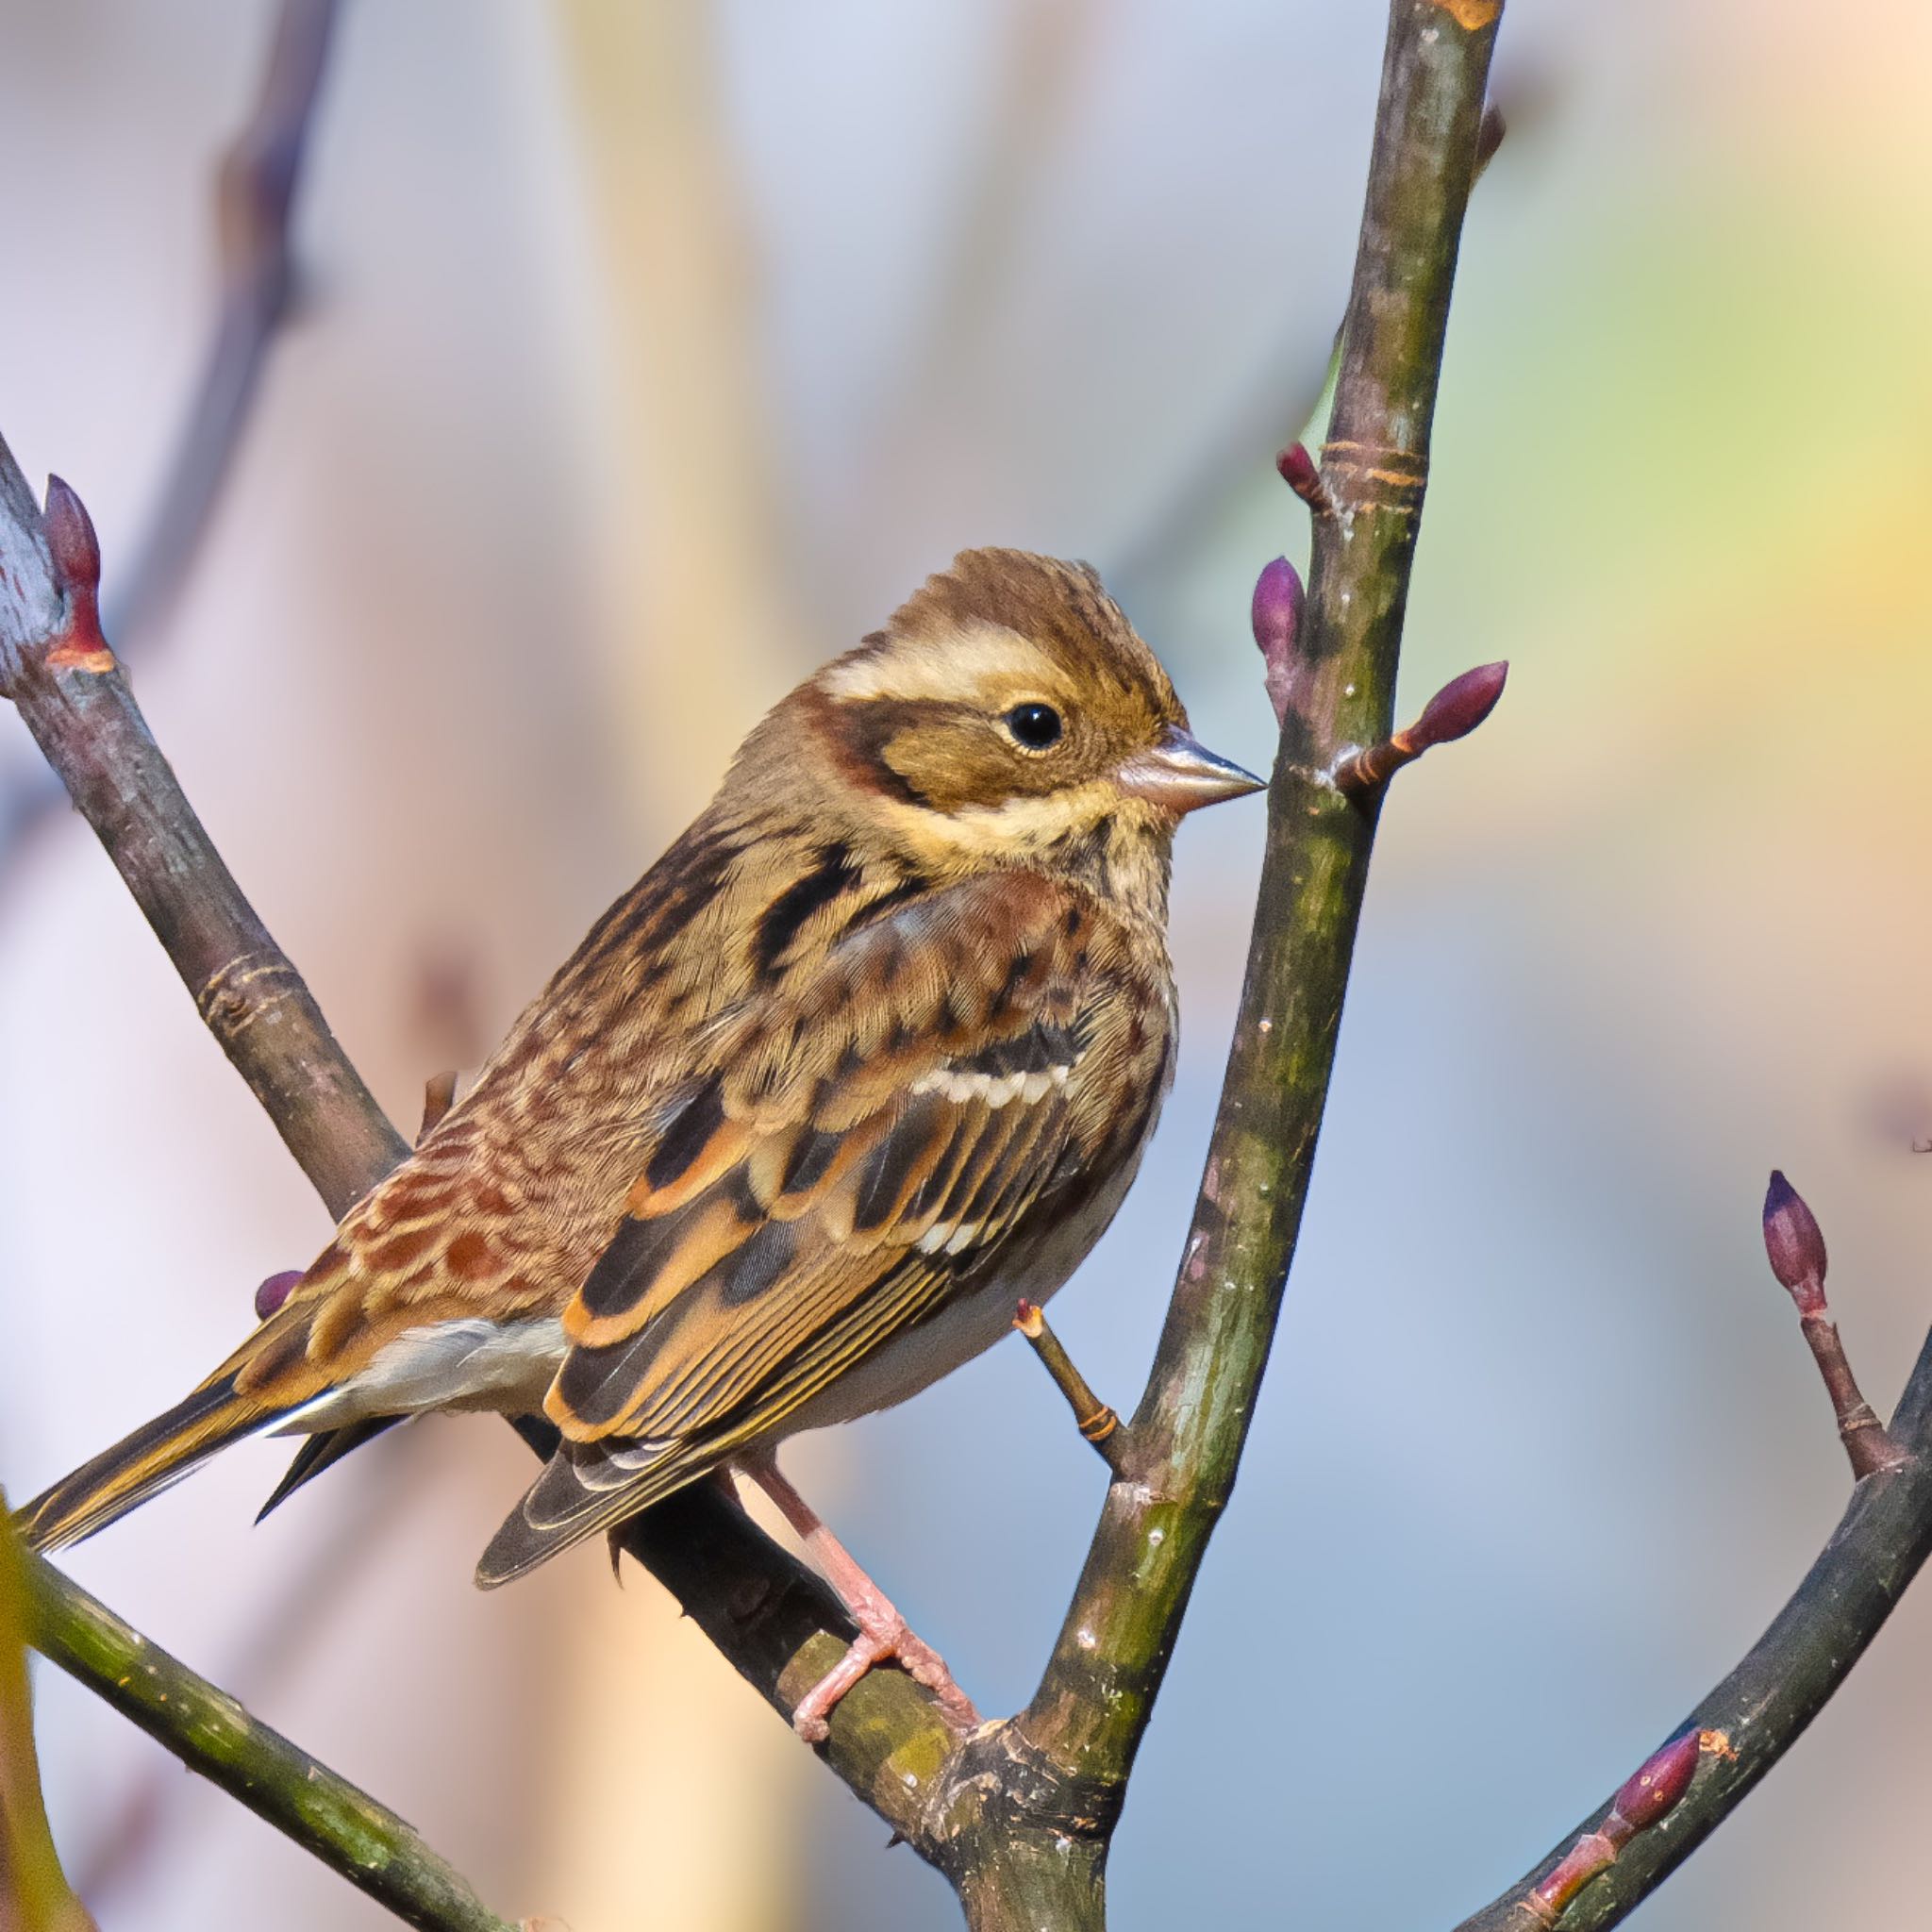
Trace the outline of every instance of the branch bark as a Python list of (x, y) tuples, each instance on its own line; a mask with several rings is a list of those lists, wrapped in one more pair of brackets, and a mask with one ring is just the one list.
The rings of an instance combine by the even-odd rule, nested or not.
[(1212, 1531), (1228, 1500), (1274, 1331), (1311, 1172), (1380, 800), (1345, 796), (1331, 775), (1349, 750), (1387, 736), (1459, 231), (1476, 158), (1476, 137), (1500, 6), (1393, 0), (1365, 208), (1323, 476), (1335, 513), (1315, 522), (1309, 597), (1292, 659), (1248, 974), (1207, 1169), (1159, 1349), (1060, 1635), (1032, 1702), (995, 1740), (973, 1748), (1008, 1762), (1008, 1784), (1034, 1783), (1028, 1824), (967, 1857), (970, 1916), (980, 1925), (1098, 1924), (1105, 1848)]
[[(1900, 1457), (1856, 1481), (1849, 1506), (1809, 1571), (1755, 1646), (1675, 1729), (1715, 1733), (1723, 1746), (1710, 1752), (1687, 1795), (1653, 1828), (1637, 1835), (1606, 1871), (1587, 1884), (1557, 1923), (1563, 1932), (1597, 1932), (1620, 1923), (1658, 1887), (1733, 1811), (1798, 1739), (1856, 1665), (1932, 1552), (1932, 1338), (1927, 1338), (1889, 1427)], [(1578, 1835), (1598, 1829), (1610, 1807), (1596, 1809), (1517, 1883), (1458, 1925), (1457, 1932), (1525, 1932), (1543, 1924), (1525, 1903)]]

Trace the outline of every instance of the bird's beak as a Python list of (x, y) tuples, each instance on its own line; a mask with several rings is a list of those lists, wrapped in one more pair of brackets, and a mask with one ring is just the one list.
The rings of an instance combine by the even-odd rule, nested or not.
[(1116, 781), (1128, 795), (1166, 808), (1177, 817), (1202, 807), (1265, 789), (1266, 782), (1237, 765), (1211, 753), (1179, 726), (1169, 725), (1154, 747), (1131, 757), (1117, 769)]

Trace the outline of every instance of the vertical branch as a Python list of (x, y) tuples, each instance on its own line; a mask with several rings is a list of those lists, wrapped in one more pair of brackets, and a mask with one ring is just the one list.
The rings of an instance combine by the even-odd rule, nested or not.
[(1474, 168), (1486, 77), (1501, 8), (1495, 0), (1393, 0), (1367, 196), (1321, 483), (1334, 513), (1315, 520), (1308, 599), (1282, 684), (1283, 737), (1270, 798), (1268, 842), (1246, 984), (1201, 1193), (1155, 1365), (1067, 1617), (1035, 1698), (1015, 1724), (1026, 1752), (1084, 1795), (1078, 1813), (1104, 1822), (1118, 1804), (1215, 1521), (1229, 1496), (1273, 1337), (1312, 1167), (1380, 798), (1344, 793), (1331, 774), (1357, 748), (1387, 737), (1460, 226)]
[[(70, 1890), (60, 1866), (42, 1800), (26, 1658), (27, 1599), (24, 1555), (8, 1518), (4, 1494), (0, 1494), (0, 1924), (17, 1924), (21, 1932), (83, 1932), (93, 1924)], [(3, 1909), (11, 1902), (11, 1917)]]

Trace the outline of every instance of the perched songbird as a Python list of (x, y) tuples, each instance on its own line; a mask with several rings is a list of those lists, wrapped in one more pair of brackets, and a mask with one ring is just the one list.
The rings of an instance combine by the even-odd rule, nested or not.
[(873, 635), (785, 698), (747, 738), (714, 801), (559, 968), (475, 1082), (406, 1162), (357, 1205), (282, 1305), (184, 1401), (50, 1489), (21, 1513), (28, 1542), (51, 1549), (93, 1533), (238, 1438), (267, 1429), (310, 1437), (273, 1502), (391, 1419), (448, 1408), (548, 1414), (563, 1443), (482, 1556), (478, 1582), (496, 1585), (708, 1474), (736, 1466), (768, 1487), (847, 1599), (862, 1632), (848, 1660), (799, 1707), (800, 1731), (822, 1737), (825, 1710), (871, 1662), (891, 1654), (970, 1714), (941, 1666), (776, 1474), (771, 1452), (783, 1437), (897, 1404), (1007, 1332), (1017, 1299), (1046, 1300), (1106, 1228), (1132, 1178), (1172, 1075), (1176, 1011), (1164, 939), (1172, 838), (1182, 814), (1261, 782), (1196, 744), (1167, 675), (1089, 567), (991, 549), (962, 554)]

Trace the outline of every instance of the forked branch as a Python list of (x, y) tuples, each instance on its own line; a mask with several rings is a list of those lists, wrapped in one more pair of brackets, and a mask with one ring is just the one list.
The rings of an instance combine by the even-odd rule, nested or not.
[[(959, 1742), (923, 1689), (897, 1671), (873, 1672), (834, 1712), (825, 1759), (875, 1811), (952, 1878), (977, 1927), (1098, 1927), (1105, 1857), (1128, 1778), (1214, 1524), (1228, 1499), (1271, 1345), (1311, 1172), (1376, 820), (1394, 772), (1427, 747), (1472, 727), (1501, 690), (1500, 666), (1457, 680), (1404, 732), (1391, 731), (1396, 666), (1462, 214), (1482, 153), (1482, 103), (1500, 0), (1393, 0), (1366, 206), (1328, 438), (1319, 465), (1296, 446), (1283, 471), (1315, 513), (1308, 593), (1283, 565), (1258, 586), (1254, 616), (1282, 730), (1248, 978), (1205, 1177), (1154, 1370), (1131, 1422), (1107, 1435), (1114, 1478), (1059, 1639), (1026, 1709)], [(0, 444), (0, 679), (136, 897), (213, 1030), (336, 1216), (407, 1152), (335, 1041), (307, 988), (240, 893), (151, 737), (97, 622), (98, 557), (79, 503), (56, 482), (44, 518)], [(1860, 1480), (1840, 1531), (1762, 1642), (1612, 1802), (1464, 1930), (1612, 1924), (1720, 1822), (1837, 1687), (1932, 1545), (1932, 1343), (1887, 1435), (1863, 1409), (1823, 1307), (1823, 1257), (1794, 1289)], [(36, 1566), (37, 1641), (183, 1755), (352, 1876), (371, 1857), (369, 1805), (186, 1672), (145, 1703), (125, 1693), (158, 1656), (43, 1565)], [(749, 1682), (786, 1711), (843, 1649), (850, 1629), (827, 1591), (710, 1486), (698, 1486), (625, 1525), (619, 1541), (660, 1577)], [(399, 1909), (421, 1924), (499, 1927), (457, 1878), (400, 1837), (391, 1864)], [(238, 1738), (268, 1749), (246, 1779), (227, 1773)], [(1069, 1361), (1048, 1361), (1083, 1415), (1092, 1401)], [(336, 1806), (304, 1810), (300, 1793), (319, 1785)], [(548, 1432), (532, 1423), (523, 1432), (547, 1455)]]

